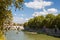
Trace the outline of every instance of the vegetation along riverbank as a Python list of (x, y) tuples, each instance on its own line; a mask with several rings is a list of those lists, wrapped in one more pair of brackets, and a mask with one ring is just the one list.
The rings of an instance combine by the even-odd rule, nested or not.
[(30, 19), (28, 22), (24, 23), (24, 29), (27, 31), (33, 32), (42, 33), (54, 36), (56, 36), (60, 37), (60, 14), (56, 15), (50, 14), (45, 15), (47, 16), (38, 16)]

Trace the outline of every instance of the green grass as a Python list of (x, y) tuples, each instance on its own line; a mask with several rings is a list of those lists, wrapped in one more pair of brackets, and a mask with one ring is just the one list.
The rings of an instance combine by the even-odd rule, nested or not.
[(31, 34), (27, 33), (26, 36), (27, 34), (28, 39), (33, 40), (60, 40), (60, 38), (55, 37), (46, 35), (47, 34)]
[(43, 40), (60, 40), (60, 38), (52, 37), (54, 36), (50, 36), (43, 34), (39, 34), (41, 35), (36, 35), (38, 36), (37, 40), (40, 40), (38, 39)]

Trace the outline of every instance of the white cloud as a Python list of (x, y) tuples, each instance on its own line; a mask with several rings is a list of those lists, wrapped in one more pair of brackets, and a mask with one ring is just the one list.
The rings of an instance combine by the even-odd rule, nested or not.
[(51, 9), (47, 9), (48, 13), (55, 13), (59, 11), (55, 8), (49, 8)]
[(35, 12), (31, 15), (33, 16), (37, 16), (49, 14), (46, 12)]
[(13, 20), (14, 23), (18, 23), (23, 24), (26, 22), (28, 22), (29, 18), (30, 19), (34, 17), (25, 18), (21, 17), (14, 17)]
[(22, 17), (26, 16), (24, 15), (26, 14), (21, 14)]
[(48, 1), (39, 0), (41, 1), (37, 0), (35, 0), (32, 2), (25, 3), (26, 7), (36, 9), (41, 9), (47, 6), (49, 6), (53, 3), (52, 2)]
[(44, 8), (42, 12), (35, 12), (31, 15), (36, 16), (45, 15), (49, 14), (53, 13), (51, 14), (57, 15), (58, 10), (54, 8), (52, 8), (45, 10)]
[(54, 14), (55, 16), (59, 14), (56, 14), (58, 13)]
[(13, 14), (16, 15), (18, 14)]
[(42, 0), (33, 0), (36, 1), (44, 1)]
[(27, 21), (31, 19), (31, 18), (35, 18), (34, 17), (30, 17), (25, 19)]
[(23, 18), (21, 17), (14, 17), (13, 22), (23, 24), (25, 22), (27, 21)]
[(24, 19), (27, 21), (30, 19), (28, 18)]
[(51, 8), (46, 10), (45, 7), (47, 6), (51, 6), (53, 2), (41, 0), (34, 0), (31, 2), (25, 3), (26, 7), (36, 9), (42, 9), (44, 11), (39, 12), (35, 12), (31, 15), (33, 16), (37, 16), (49, 14), (53, 13), (54, 15), (58, 15), (56, 13), (59, 11), (55, 8)]

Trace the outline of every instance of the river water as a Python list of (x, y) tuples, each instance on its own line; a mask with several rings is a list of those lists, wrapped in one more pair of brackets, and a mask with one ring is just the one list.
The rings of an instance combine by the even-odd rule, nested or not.
[(5, 34), (6, 40), (60, 40), (60, 38), (57, 38), (43, 34), (33, 34), (25, 32), (22, 31), (18, 32), (16, 30), (13, 30), (6, 32), (6, 36)]

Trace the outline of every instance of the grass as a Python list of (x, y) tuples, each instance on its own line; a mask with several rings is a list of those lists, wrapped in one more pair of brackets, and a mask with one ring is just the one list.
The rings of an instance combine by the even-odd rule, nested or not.
[(39, 38), (36, 39), (39, 40), (37, 39), (43, 40), (60, 40), (60, 38), (52, 37), (54, 36), (50, 36), (43, 34), (37, 35)]
[(60, 38), (55, 37), (46, 35), (47, 34), (33, 34), (29, 33), (31, 34), (28, 33), (26, 34), (29, 40), (29, 38), (32, 40), (60, 40)]

